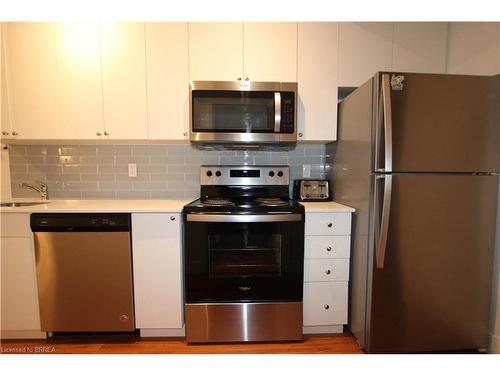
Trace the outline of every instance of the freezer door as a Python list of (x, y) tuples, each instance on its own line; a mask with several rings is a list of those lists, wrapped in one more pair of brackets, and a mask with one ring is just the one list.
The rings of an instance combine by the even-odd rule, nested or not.
[(407, 73), (381, 73), (376, 76), (379, 82), (378, 89), (379, 106), (374, 108), (376, 119), (376, 146), (373, 153), (378, 156), (374, 170), (400, 172), (498, 172), (500, 168), (500, 126), (500, 76), (493, 77)]
[[(372, 275), (367, 314), (367, 352), (378, 353), (439, 351), (479, 348), (486, 348), (487, 343), (492, 269), (495, 237), (495, 226), (498, 176), (474, 176), (429, 174), (425, 175), (392, 175), (391, 190), (386, 190), (386, 178), (381, 177), (374, 180), (377, 202), (374, 216), (379, 217), (374, 228), (375, 242), (371, 264)], [(384, 233), (383, 225), (388, 225), (387, 235), (384, 251), (378, 250), (380, 236)], [(382, 216), (384, 197), (389, 203), (389, 220), (384, 220)]]

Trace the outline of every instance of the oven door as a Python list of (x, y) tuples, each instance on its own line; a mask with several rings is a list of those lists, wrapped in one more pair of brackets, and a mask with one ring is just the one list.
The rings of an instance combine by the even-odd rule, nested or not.
[(302, 301), (304, 242), (304, 225), (303, 214), (265, 215), (231, 215), (187, 214), (185, 218), (185, 286), (187, 303), (230, 302)]

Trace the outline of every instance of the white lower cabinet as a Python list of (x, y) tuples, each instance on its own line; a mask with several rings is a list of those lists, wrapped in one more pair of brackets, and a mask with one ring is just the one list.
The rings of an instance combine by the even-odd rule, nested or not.
[(303, 322), (304, 326), (326, 326), (347, 324), (347, 317), (348, 287), (347, 282), (309, 282), (304, 284), (304, 297)]
[(1, 274), (0, 291), (1, 300), (0, 335), (1, 339), (16, 338), (44, 338), (47, 336), (41, 330), (38, 300), (35, 259), (33, 239), (29, 227), (29, 214), (1, 214), (0, 261)]
[(335, 212), (306, 213), (305, 226), (305, 249), (303, 303), (303, 317), (304, 333), (334, 333), (343, 331), (343, 325), (348, 324), (348, 291), (351, 223), (351, 213)]
[(183, 320), (182, 267), (181, 234), (181, 215), (177, 213), (138, 213), (132, 215), (132, 236), (134, 291), (136, 327), (141, 330), (141, 336), (183, 336)]

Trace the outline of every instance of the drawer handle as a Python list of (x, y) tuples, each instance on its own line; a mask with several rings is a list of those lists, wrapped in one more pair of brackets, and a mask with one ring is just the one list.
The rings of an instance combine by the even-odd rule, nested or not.
[(328, 227), (330, 228), (334, 225), (332, 223), (328, 223)]
[(332, 274), (331, 273), (331, 270), (329, 269), (324, 272), (328, 275)]
[(171, 216), (170, 219), (172, 221), (176, 220), (175, 219), (175, 216)]
[(333, 247), (329, 246), (325, 249), (329, 252), (333, 249), (331, 248)]
[(329, 310), (330, 306), (327, 304), (325, 304), (324, 307), (325, 310)]

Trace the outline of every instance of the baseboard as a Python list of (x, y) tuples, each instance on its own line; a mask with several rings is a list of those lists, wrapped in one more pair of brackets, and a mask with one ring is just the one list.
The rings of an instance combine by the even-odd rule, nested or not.
[(306, 334), (312, 334), (333, 333), (343, 333), (344, 326), (342, 325), (335, 325), (331, 326), (304, 326), (303, 329), (303, 333)]
[(172, 329), (140, 329), (140, 336), (143, 337), (185, 337), (185, 327), (183, 326), (182, 328)]
[(3, 330), (5, 331), (0, 331), (0, 338), (3, 339), (46, 339), (48, 335), (44, 332), (37, 330)]
[(490, 334), (490, 338), (489, 353), (498, 354), (500, 354), (500, 336), (494, 335), (495, 334)]

